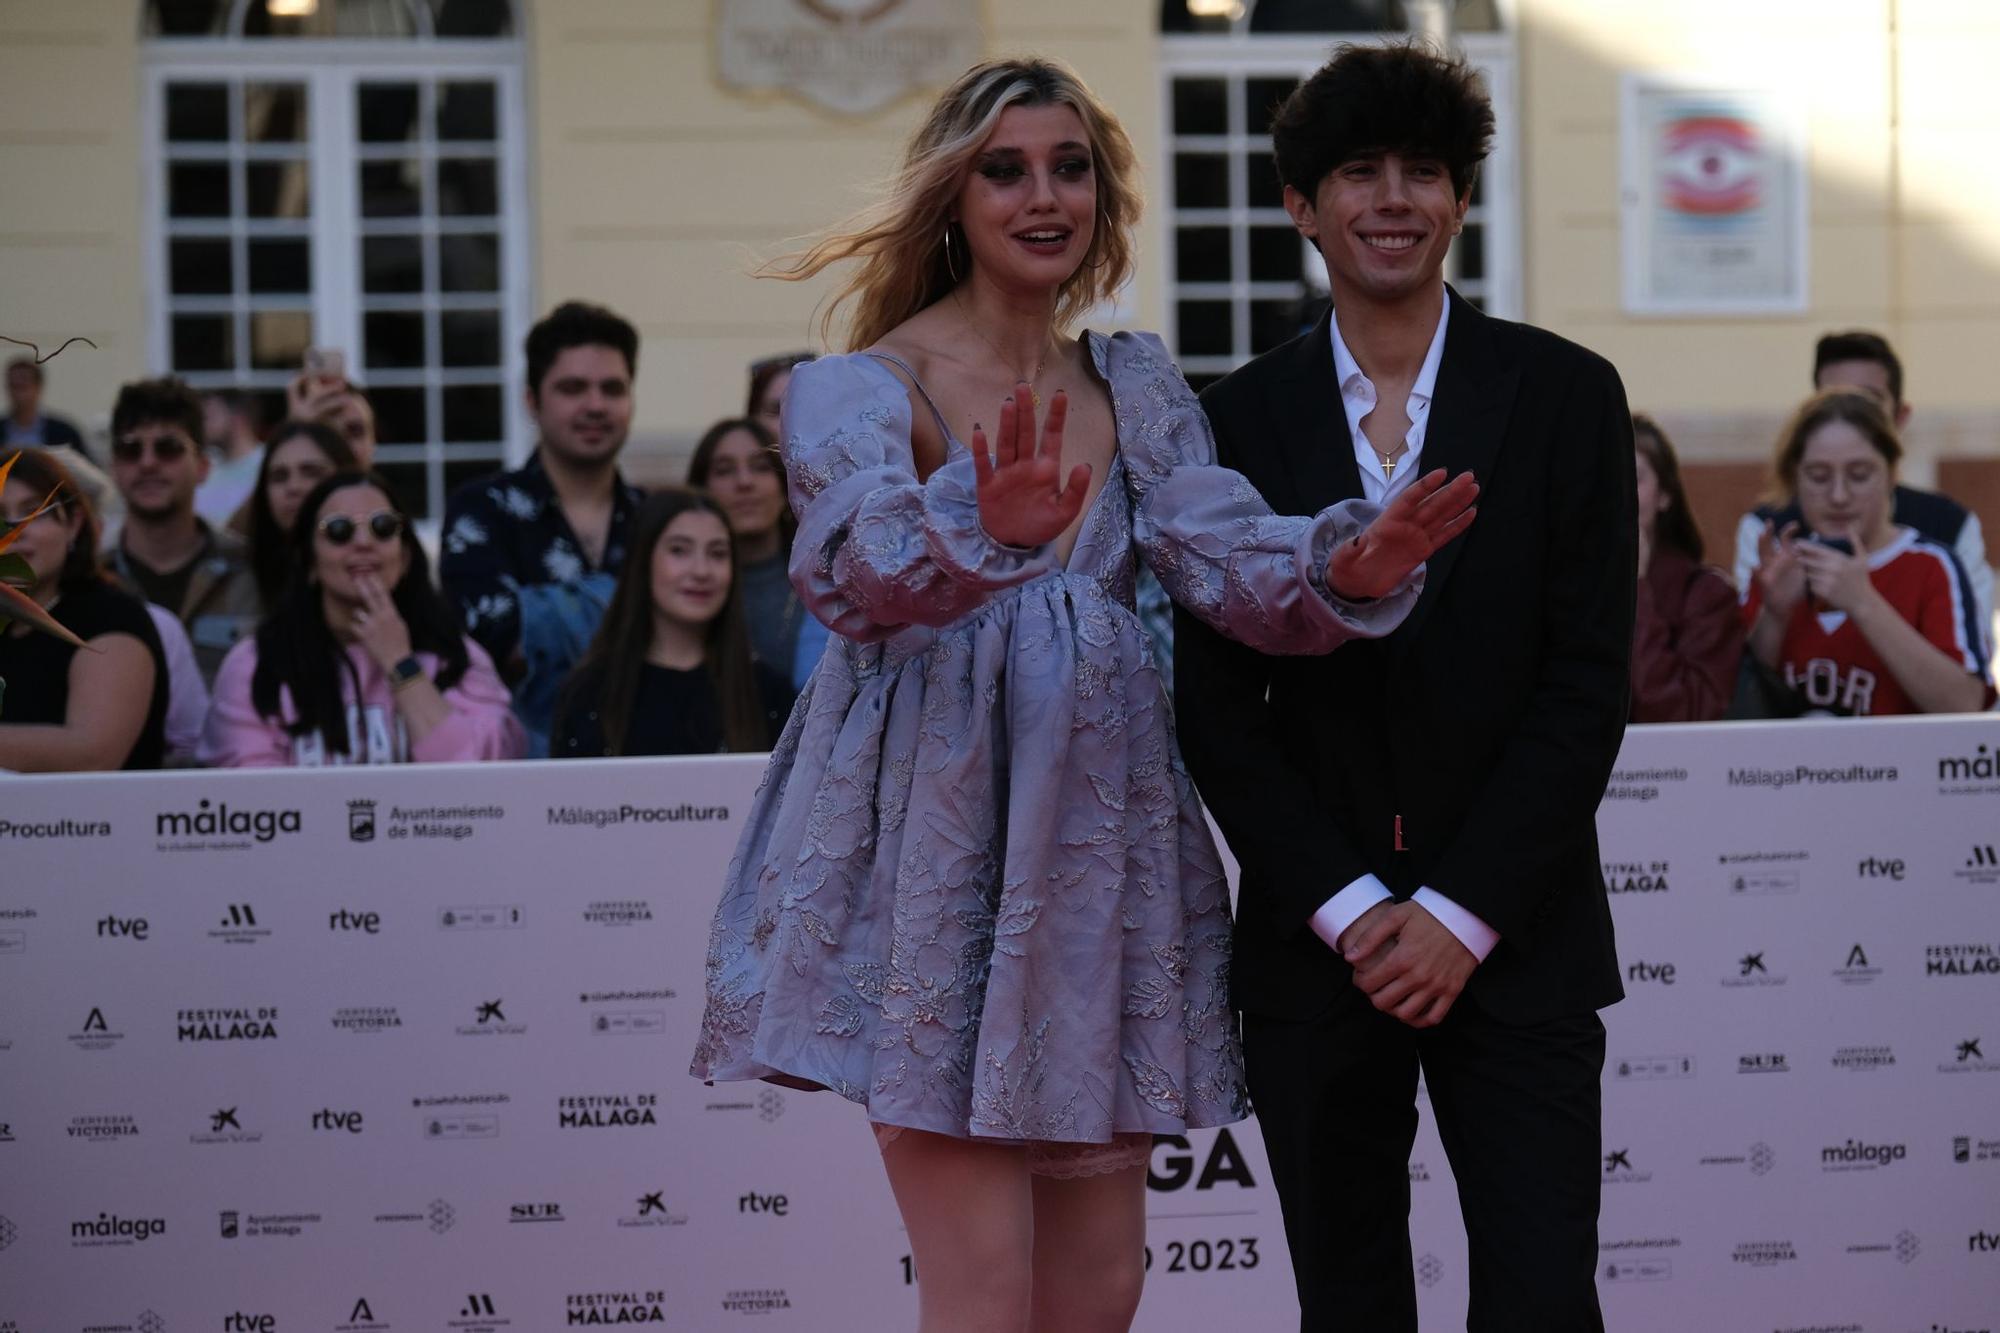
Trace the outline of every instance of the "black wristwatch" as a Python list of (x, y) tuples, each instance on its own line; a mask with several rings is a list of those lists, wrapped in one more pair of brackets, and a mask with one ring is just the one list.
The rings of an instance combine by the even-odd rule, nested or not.
[(412, 654), (404, 657), (389, 668), (388, 675), (392, 690), (399, 690), (424, 677), (423, 666), (417, 656)]

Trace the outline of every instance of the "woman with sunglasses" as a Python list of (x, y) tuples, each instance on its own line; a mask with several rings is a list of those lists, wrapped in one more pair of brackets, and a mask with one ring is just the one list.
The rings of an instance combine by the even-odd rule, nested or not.
[(345, 437), (323, 422), (293, 418), (279, 425), (264, 450), (256, 484), (247, 503), (249, 559), (264, 612), (274, 608), (284, 591), (292, 550), (290, 538), (302, 501), (317, 483), (336, 473), (356, 470), (358, 463)]
[(200, 757), (211, 766), (305, 766), (494, 760), (521, 757), (526, 739), (510, 708), (510, 698), (486, 652), (462, 632), (451, 610), (432, 586), (427, 561), (387, 480), (376, 473), (344, 472), (319, 482), (301, 503), (292, 534), (293, 557), (284, 591), (253, 637), (233, 649), (218, 676)]
[(63, 464), (47, 451), (31, 448), (18, 452), (0, 494), (0, 518), (20, 528), (8, 551), (27, 560), (35, 581), (23, 591), (86, 644), (89, 651), (18, 621), (0, 628), (0, 680), (6, 684), (0, 701), (0, 770), (43, 772), (160, 768), (168, 706), (168, 670), (158, 631), (143, 602), (109, 582), (100, 565), (98, 516)]

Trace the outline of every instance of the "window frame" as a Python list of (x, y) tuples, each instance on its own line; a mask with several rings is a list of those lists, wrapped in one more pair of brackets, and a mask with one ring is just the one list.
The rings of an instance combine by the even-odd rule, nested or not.
[[(357, 383), (425, 388), (428, 436), (423, 442), (380, 445), (378, 463), (425, 465), (426, 518), (441, 519), (446, 464), (487, 459), (495, 470), (518, 465), (534, 445), (521, 405), (525, 388), (520, 346), (533, 317), (533, 217), (529, 191), (524, 52), (517, 6), (515, 36), (498, 39), (153, 37), (142, 42), (142, 193), (148, 363), (159, 373), (181, 373), (195, 388), (269, 389), (281, 371), (173, 371), (169, 243), (175, 229), (167, 215), (167, 161), (177, 154), (167, 142), (166, 91), (169, 84), (187, 82), (279, 82), (305, 84), (308, 128), (304, 141), (310, 193), (311, 291), (303, 300), (311, 315), (311, 345), (342, 348)], [(420, 370), (370, 372), (364, 362), (361, 242), (370, 221), (359, 217), (358, 170), (366, 155), (357, 137), (355, 91), (362, 83), (406, 80), (429, 84), (471, 79), (494, 83), (500, 204), (493, 218), (465, 228), (500, 236), (499, 289), (467, 299), (466, 304), (501, 312), (500, 354), (493, 371), (427, 365)], [(498, 372), (501, 436), (491, 441), (443, 442), (442, 394), (457, 383), (492, 384)], [(430, 288), (413, 300), (431, 334), (455, 302)], [(413, 219), (427, 238), (446, 231), (434, 207)], [(231, 160), (245, 155), (239, 127), (232, 123), (230, 140), (214, 145)], [(234, 209), (220, 235), (257, 234)], [(432, 140), (428, 150), (412, 145), (412, 156), (446, 156)], [(255, 309), (257, 300), (239, 285), (233, 298)]]
[[(1160, 148), (1158, 207), (1151, 222), (1165, 295), (1162, 334), (1186, 374), (1214, 378), (1252, 358), (1250, 301), (1298, 297), (1297, 284), (1251, 281), (1249, 252), (1251, 227), (1291, 223), (1282, 210), (1249, 208), (1246, 177), (1250, 153), (1269, 149), (1269, 136), (1249, 133), (1238, 89), (1245, 78), (1284, 76), (1302, 78), (1325, 63), (1333, 44), (1391, 45), (1408, 39), (1400, 33), (1251, 34), (1244, 19), (1237, 32), (1205, 34), (1163, 34), (1160, 39), (1159, 82)], [(1457, 50), (1485, 77), (1497, 121), (1490, 155), (1481, 168), (1480, 199), (1466, 219), (1483, 228), (1484, 275), (1466, 291), (1488, 313), (1505, 319), (1522, 319), (1523, 269), (1520, 223), (1520, 124), (1517, 109), (1517, 43), (1511, 23), (1498, 32), (1469, 32), (1458, 35)], [(1225, 134), (1192, 136), (1175, 133), (1173, 82), (1189, 76), (1230, 80)], [(1180, 281), (1177, 228), (1189, 225), (1226, 226), (1230, 231), (1231, 277), (1227, 283)], [(1177, 155), (1182, 152), (1222, 152), (1228, 160), (1230, 206), (1219, 209), (1187, 209), (1177, 206)], [(1230, 353), (1187, 356), (1179, 349), (1179, 307), (1182, 300), (1228, 300), (1231, 305)], [(1455, 261), (1447, 259), (1447, 276), (1450, 281)]]

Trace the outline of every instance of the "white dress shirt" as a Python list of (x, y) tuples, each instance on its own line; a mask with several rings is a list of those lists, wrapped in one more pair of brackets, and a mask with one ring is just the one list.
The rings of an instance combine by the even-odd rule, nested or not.
[[(1366, 500), (1383, 505), (1406, 488), (1417, 475), (1442, 356), (1449, 313), (1448, 297), (1443, 300), (1437, 327), (1404, 408), (1411, 424), (1405, 437), (1406, 451), (1396, 459), (1393, 478), (1384, 478), (1380, 457), (1362, 430), (1362, 422), (1377, 406), (1377, 391), (1341, 337), (1337, 312), (1329, 322), (1334, 368)], [(1330, 947), (1335, 947), (1340, 934), (1371, 907), (1393, 896), (1377, 875), (1368, 872), (1336, 892), (1313, 916), (1310, 927)], [(1499, 941), (1499, 935), (1483, 919), (1426, 885), (1416, 890), (1411, 899), (1438, 920), (1481, 962)]]

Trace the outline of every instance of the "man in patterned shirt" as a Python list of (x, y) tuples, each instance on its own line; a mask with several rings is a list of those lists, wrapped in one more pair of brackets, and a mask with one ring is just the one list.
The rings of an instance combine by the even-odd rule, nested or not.
[(547, 716), (560, 681), (595, 629), (625, 556), (626, 529), (640, 492), (623, 480), (616, 463), (631, 426), (638, 337), (632, 324), (604, 307), (569, 301), (531, 328), (526, 340), (527, 402), (540, 434), (536, 450), (522, 468), (469, 483), (447, 503), (440, 570), (441, 586), (460, 611), (468, 632), (486, 648), (514, 688), (516, 708), (531, 732), (531, 754), (545, 753)]

